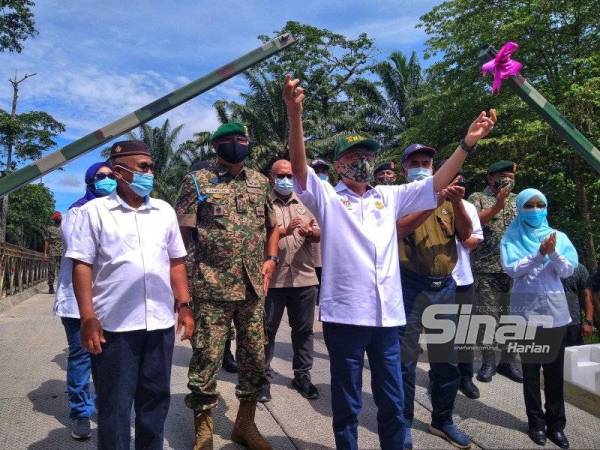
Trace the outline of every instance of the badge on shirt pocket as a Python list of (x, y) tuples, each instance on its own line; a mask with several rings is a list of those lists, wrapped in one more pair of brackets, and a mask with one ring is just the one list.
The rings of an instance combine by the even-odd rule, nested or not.
[(236, 197), (236, 208), (237, 212), (243, 214), (247, 213), (248, 207), (248, 196), (247, 196), (243, 194), (238, 194)]

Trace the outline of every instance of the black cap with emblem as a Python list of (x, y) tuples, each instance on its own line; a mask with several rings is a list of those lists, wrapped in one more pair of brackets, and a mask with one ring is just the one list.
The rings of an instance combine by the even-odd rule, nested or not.
[(117, 142), (112, 145), (110, 154), (110, 158), (114, 158), (124, 156), (139, 155), (141, 154), (151, 156), (148, 148), (144, 142), (137, 140), (126, 140)]

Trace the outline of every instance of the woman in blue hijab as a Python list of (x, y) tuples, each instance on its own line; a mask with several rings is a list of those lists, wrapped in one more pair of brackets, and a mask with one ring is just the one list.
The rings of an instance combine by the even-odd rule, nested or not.
[[(94, 411), (94, 398), (89, 389), (89, 382), (91, 371), (91, 359), (89, 354), (80, 344), (80, 321), (78, 307), (73, 290), (71, 277), (72, 269), (72, 263), (70, 259), (63, 257), (60, 271), (53, 313), (60, 317), (66, 332), (69, 349), (67, 369), (67, 389), (70, 412), (70, 417), (73, 421), (71, 435), (76, 441), (90, 438), (90, 418)], [(73, 224), (82, 206), (91, 200), (108, 195), (116, 189), (116, 182), (110, 164), (106, 162), (100, 162), (94, 164), (87, 169), (85, 176), (86, 191), (85, 195), (72, 204), (62, 224), (61, 231), (66, 250), (69, 245)]]
[[(518, 214), (507, 230), (501, 242), (501, 262), (504, 270), (513, 280), (510, 302), (511, 314), (521, 316), (535, 332), (534, 336), (519, 343), (513, 351), (520, 351), (523, 371), (524, 396), (529, 428), (529, 436), (537, 445), (544, 445), (547, 437), (561, 448), (569, 448), (569, 443), (564, 433), (566, 422), (563, 387), (564, 348), (566, 327), (571, 321), (566, 297), (561, 280), (571, 275), (578, 264), (577, 250), (565, 234), (550, 227), (547, 218), (547, 199), (541, 191), (529, 188), (519, 193), (516, 199)], [(545, 414), (542, 407), (540, 387), (540, 369), (544, 372)]]

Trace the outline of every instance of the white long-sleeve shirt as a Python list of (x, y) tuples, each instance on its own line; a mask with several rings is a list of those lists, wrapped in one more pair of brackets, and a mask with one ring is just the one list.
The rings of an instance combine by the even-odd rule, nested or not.
[(508, 266), (502, 264), (504, 270), (513, 280), (513, 285), (510, 297), (510, 306), (511, 314), (521, 316), (531, 322), (543, 323), (544, 328), (554, 328), (564, 326), (571, 322), (568, 306), (561, 279), (570, 276), (574, 271), (575, 267), (564, 257), (554, 251), (545, 262), (545, 257), (538, 252), (534, 255), (527, 256)]

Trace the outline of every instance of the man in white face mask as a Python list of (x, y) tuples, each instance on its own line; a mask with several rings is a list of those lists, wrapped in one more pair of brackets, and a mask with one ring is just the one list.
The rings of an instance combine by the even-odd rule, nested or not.
[(313, 327), (315, 306), (318, 292), (318, 282), (314, 265), (314, 244), (320, 241), (320, 231), (313, 216), (293, 192), (292, 170), (290, 162), (286, 160), (278, 160), (272, 165), (271, 175), (274, 186), (271, 197), (280, 237), (278, 257), (280, 261), (272, 278), (265, 305), (265, 324), (267, 339), (265, 350), (266, 367), (265, 372), (267, 380), (263, 387), (257, 401), (266, 402), (271, 401), (270, 382), (273, 373), (270, 366), (274, 354), (275, 338), (284, 311), (287, 307), (290, 325), (292, 329), (293, 364), (294, 376), (292, 386), (306, 399), (315, 399), (319, 397), (319, 391), (311, 382), (310, 375), (313, 359)]

